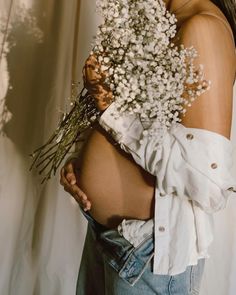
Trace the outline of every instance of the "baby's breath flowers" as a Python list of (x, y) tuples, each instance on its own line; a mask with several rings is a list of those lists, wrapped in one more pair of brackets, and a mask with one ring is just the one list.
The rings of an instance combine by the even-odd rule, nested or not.
[[(176, 46), (173, 41), (176, 34), (176, 17), (168, 11), (163, 0), (97, 0), (97, 11), (103, 16), (103, 22), (98, 28), (91, 54), (96, 56), (101, 67), (101, 71), (106, 74), (105, 85), (112, 93), (112, 100), (117, 104), (117, 112), (113, 113), (115, 119), (122, 112), (139, 116), (144, 127), (143, 136), (154, 136), (158, 138), (160, 144), (164, 133), (173, 123), (181, 121), (179, 115), (186, 112), (185, 106), (190, 106), (195, 99), (210, 87), (210, 81), (204, 80), (202, 64), (196, 69), (193, 62), (198, 54), (194, 47), (185, 48), (183, 44)], [(66, 114), (58, 126), (51, 139), (43, 146), (36, 151), (34, 164), (38, 162), (37, 166), (45, 164), (40, 173), (51, 164), (47, 177), (50, 178), (51, 172), (55, 173), (59, 165), (74, 142), (99, 118), (100, 114), (93, 103), (95, 98), (88, 93), (84, 95), (80, 94), (76, 97), (75, 103), (70, 113)], [(45, 160), (41, 158), (46, 155)]]
[(170, 127), (172, 123), (181, 121), (179, 115), (186, 112), (185, 106), (190, 106), (194, 100), (210, 87), (211, 81), (204, 80), (202, 63), (197, 70), (192, 62), (199, 55), (194, 47), (185, 48), (183, 44), (177, 46), (171, 41), (176, 34), (176, 17), (167, 10), (165, 3), (161, 0), (119, 0), (115, 1), (105, 0), (97, 0), (97, 9), (102, 14), (104, 21), (99, 27), (95, 41), (94, 48), (91, 53), (96, 55), (101, 65), (101, 70), (108, 72), (105, 82), (113, 92), (113, 98), (118, 108), (118, 112), (114, 113), (114, 119), (121, 112), (126, 112), (130, 114), (137, 114), (146, 127), (143, 136), (159, 136), (161, 141), (164, 130)]

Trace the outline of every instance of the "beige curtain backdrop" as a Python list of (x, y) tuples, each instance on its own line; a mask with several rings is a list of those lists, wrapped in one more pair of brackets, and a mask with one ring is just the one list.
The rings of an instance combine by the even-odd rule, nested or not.
[[(7, 93), (7, 105), (13, 116), (12, 120), (5, 126), (6, 137), (0, 137), (0, 295), (75, 295), (76, 281), (85, 237), (87, 222), (82, 215), (76, 203), (63, 189), (59, 183), (59, 172), (47, 183), (40, 185), (40, 178), (36, 173), (29, 172), (30, 160), (29, 155), (35, 148), (44, 143), (55, 128), (59, 117), (59, 110), (64, 110), (68, 106), (67, 99), (70, 94), (70, 79), (81, 79), (82, 66), (91, 49), (92, 37), (95, 33), (100, 20), (95, 11), (95, 0), (71, 0), (67, 1), (57, 0), (0, 0), (0, 14), (9, 14), (11, 22), (16, 15), (18, 5), (23, 4), (27, 7), (32, 9), (32, 15), (36, 16), (38, 26), (44, 33), (43, 43), (38, 43), (32, 35), (27, 32), (27, 23), (19, 23), (13, 31), (16, 46), (11, 49), (7, 59), (9, 68), (11, 89)], [(215, 239), (210, 249), (211, 257), (206, 263), (202, 287), (201, 295), (236, 295), (236, 228), (235, 223), (236, 199), (231, 197), (227, 209), (215, 214)], [(236, 148), (236, 90), (235, 88), (234, 105), (234, 115), (231, 137)]]

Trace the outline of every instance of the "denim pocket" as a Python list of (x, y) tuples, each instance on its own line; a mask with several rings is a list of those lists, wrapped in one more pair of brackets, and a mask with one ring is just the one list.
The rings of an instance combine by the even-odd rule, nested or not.
[(193, 265), (191, 266), (190, 275), (190, 294), (193, 295), (198, 295), (200, 291), (202, 277), (203, 275), (205, 263), (205, 258), (203, 258), (198, 260), (198, 264), (197, 265)]

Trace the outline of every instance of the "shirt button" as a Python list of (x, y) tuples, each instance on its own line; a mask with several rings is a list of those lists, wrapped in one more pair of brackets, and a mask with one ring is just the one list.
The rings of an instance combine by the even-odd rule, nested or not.
[(159, 231), (164, 232), (165, 231), (165, 227), (161, 226), (159, 227)]
[(163, 197), (167, 194), (164, 193), (160, 193), (160, 196)]
[(193, 137), (193, 134), (190, 134), (190, 133), (186, 135), (186, 138), (189, 140), (193, 139), (194, 135)]
[(216, 163), (212, 163), (211, 166), (212, 170), (213, 169), (217, 168), (217, 164)]

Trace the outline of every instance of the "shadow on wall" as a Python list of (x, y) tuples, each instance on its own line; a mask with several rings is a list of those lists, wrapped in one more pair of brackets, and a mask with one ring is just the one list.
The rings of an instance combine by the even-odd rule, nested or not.
[[(21, 153), (28, 155), (40, 145), (48, 138), (58, 119), (57, 116), (58, 110), (54, 107), (63, 103), (66, 90), (66, 85), (58, 85), (58, 64), (60, 60), (60, 41), (63, 36), (62, 28), (66, 19), (63, 16), (63, 5), (62, 1), (51, 1), (43, 0), (39, 1), (35, 1), (31, 10), (32, 16), (28, 15), (29, 20), (14, 19), (14, 13), (12, 17), (13, 26), (8, 38), (17, 45), (12, 47), (8, 57), (8, 64), (10, 75), (10, 85), (13, 87), (8, 92), (6, 99), (8, 108), (13, 115), (12, 119), (5, 125), (4, 131), (17, 147)], [(32, 28), (32, 21), (29, 19), (34, 15), (37, 20), (37, 25), (43, 33), (43, 42), (39, 43), (35, 35), (37, 29)], [(64, 70), (64, 79), (67, 75), (65, 66), (59, 68)], [(61, 91), (58, 97), (56, 89), (58, 87)], [(68, 58), (70, 58), (70, 52), (68, 52)], [(68, 83), (65, 78), (65, 83)], [(71, 34), (74, 33), (70, 30)]]

